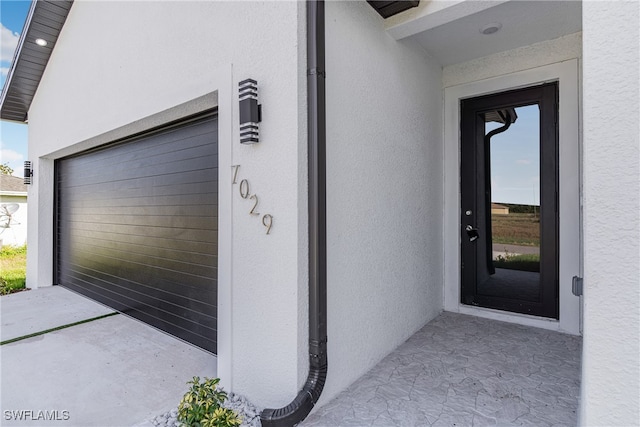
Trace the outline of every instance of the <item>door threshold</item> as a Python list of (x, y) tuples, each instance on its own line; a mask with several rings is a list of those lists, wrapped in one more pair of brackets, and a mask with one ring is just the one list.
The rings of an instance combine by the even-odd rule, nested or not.
[(487, 308), (459, 304), (456, 310), (444, 310), (483, 318), (528, 326), (574, 335), (577, 334), (561, 329), (559, 320), (524, 314), (507, 312), (499, 310)]

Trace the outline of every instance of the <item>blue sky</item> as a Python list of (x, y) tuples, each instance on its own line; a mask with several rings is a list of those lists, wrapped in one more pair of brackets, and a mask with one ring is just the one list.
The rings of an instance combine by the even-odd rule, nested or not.
[[(31, 4), (31, 0), (0, 0), (1, 43), (0, 86), (4, 86), (6, 75), (10, 66), (16, 46)], [(27, 125), (18, 124), (2, 121), (0, 125), (0, 164), (8, 163), (10, 167), (14, 169), (14, 175), (22, 176), (23, 163), (27, 158)]]
[[(491, 148), (492, 202), (507, 203), (533, 205), (539, 206), (540, 198), (539, 110), (538, 104), (515, 109), (519, 119), (506, 131), (491, 138)], [(486, 126), (487, 131), (499, 127), (498, 124), (491, 123)]]

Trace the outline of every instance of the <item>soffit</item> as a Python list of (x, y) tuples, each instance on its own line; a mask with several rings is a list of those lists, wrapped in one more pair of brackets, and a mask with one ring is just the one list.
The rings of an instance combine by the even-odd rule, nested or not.
[[(391, 19), (387, 26), (388, 33), (398, 40), (407, 38), (416, 40), (425, 50), (443, 66), (464, 62), (496, 53), (568, 35), (582, 30), (582, 2), (567, 0), (553, 1), (535, 0), (479, 1), (468, 0), (455, 2), (430, 2), (414, 11), (409, 11)], [(498, 32), (488, 35), (482, 35), (480, 31), (485, 25), (496, 23), (503, 25)]]
[[(74, 0), (38, 0), (33, 2), (20, 38), (13, 61), (0, 97), (0, 119), (21, 122), (27, 122), (27, 113), (54, 47)], [(47, 46), (40, 46), (35, 43), (37, 39), (47, 40)]]

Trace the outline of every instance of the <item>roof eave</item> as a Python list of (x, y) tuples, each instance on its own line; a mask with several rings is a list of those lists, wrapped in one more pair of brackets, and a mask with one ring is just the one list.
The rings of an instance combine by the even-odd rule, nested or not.
[[(34, 0), (31, 6), (3, 88), (0, 97), (0, 119), (13, 122), (26, 123), (28, 119), (28, 111), (49, 59), (74, 0)], [(42, 38), (48, 41), (48, 45), (44, 48), (35, 44), (36, 38)], [(37, 24), (42, 28), (46, 28), (46, 33), (39, 29), (33, 24)], [(34, 63), (39, 70), (33, 70)]]
[(19, 120), (16, 118), (5, 117), (4, 113), (5, 109), (4, 107), (7, 94), (12, 83), (16, 68), (16, 64), (28, 33), (28, 29), (30, 26), (33, 15), (37, 2), (38, 1), (33, 1), (31, 5), (16, 48), (0, 97), (0, 119), (17, 122), (26, 122), (27, 120), (26, 113), (23, 120)]

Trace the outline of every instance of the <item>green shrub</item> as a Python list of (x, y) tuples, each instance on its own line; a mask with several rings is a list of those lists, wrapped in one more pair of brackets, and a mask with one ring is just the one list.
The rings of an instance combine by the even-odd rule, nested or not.
[(199, 377), (195, 377), (187, 383), (191, 385), (190, 389), (183, 397), (178, 408), (178, 420), (182, 425), (192, 427), (235, 427), (241, 424), (241, 419), (235, 411), (221, 406), (227, 398), (227, 393), (217, 387), (220, 379), (216, 378), (214, 379), (206, 378), (201, 383)]

